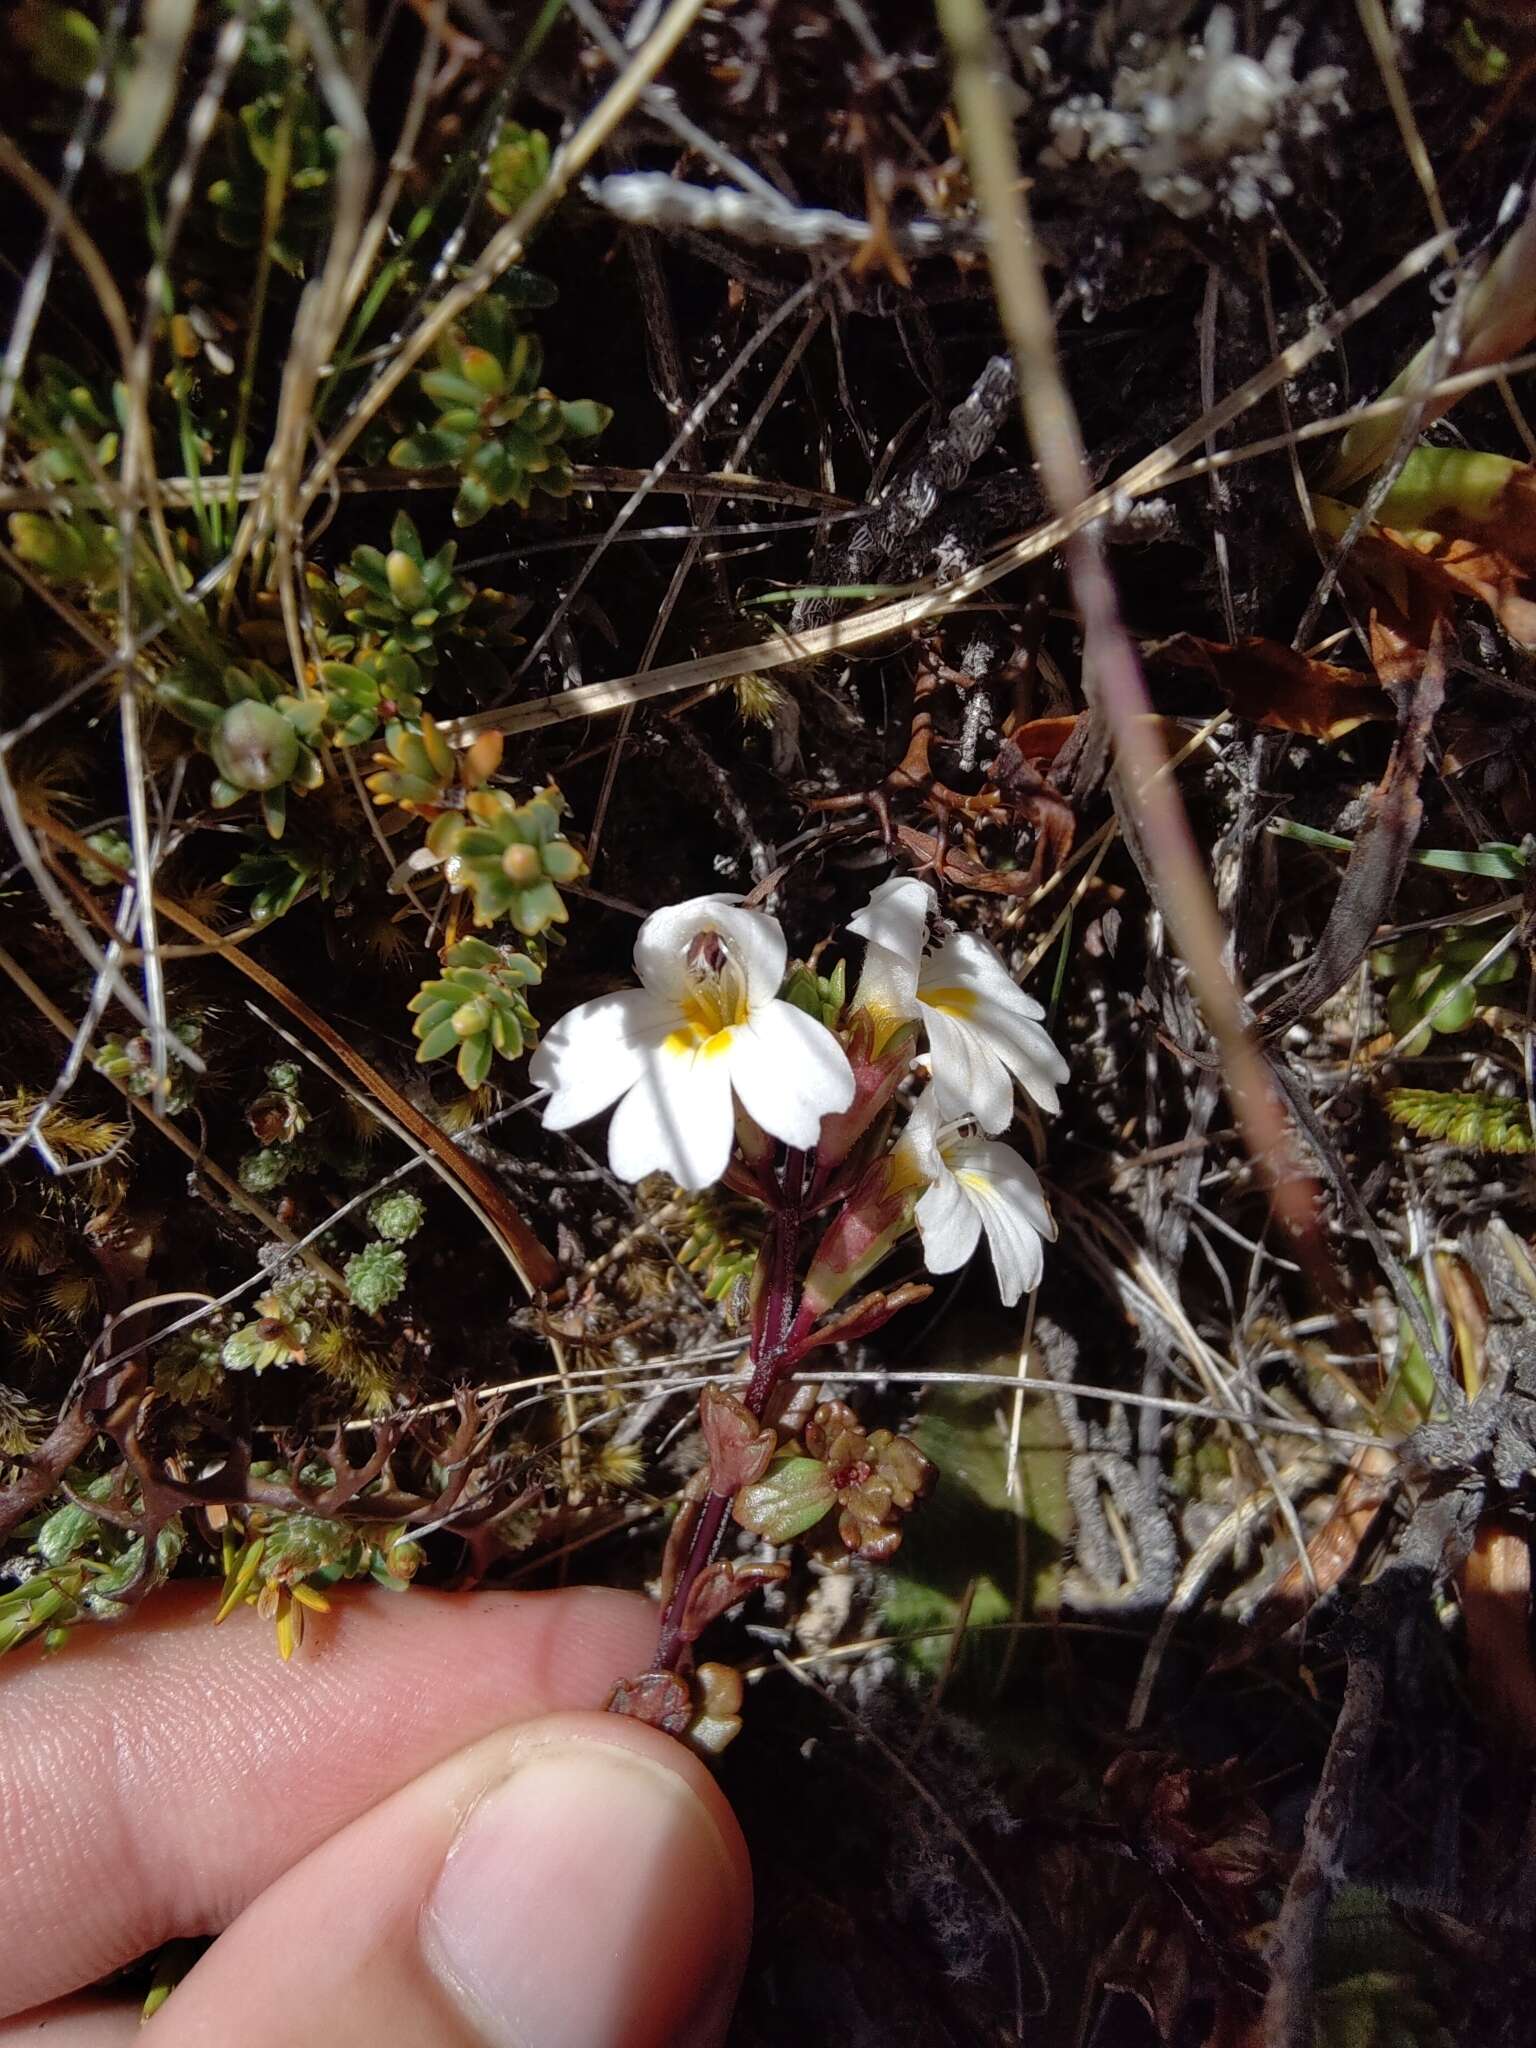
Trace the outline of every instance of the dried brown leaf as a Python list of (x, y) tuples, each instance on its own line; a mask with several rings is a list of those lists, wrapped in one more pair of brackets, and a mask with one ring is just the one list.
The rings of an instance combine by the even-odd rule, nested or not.
[(1363, 958), (1379, 925), (1386, 919), (1422, 820), (1419, 782), (1426, 760), (1429, 734), (1444, 697), (1445, 670), (1442, 637), (1438, 628), (1421, 671), (1398, 692), (1400, 729), (1381, 782), (1370, 797), (1365, 822), (1358, 833), (1335, 901), (1309, 968), (1282, 1002), (1268, 1012), (1263, 1021), (1264, 1034), (1271, 1038), (1317, 1008), (1343, 986)]
[(1161, 645), (1163, 658), (1206, 675), (1239, 716), (1257, 725), (1329, 740), (1339, 739), (1366, 721), (1389, 719), (1392, 707), (1375, 682), (1357, 671), (1316, 659), (1275, 641), (1253, 636), (1227, 645), (1185, 633)]
[(1525, 1531), (1490, 1520), (1480, 1525), (1473, 1548), (1459, 1574), (1457, 1584), (1465, 1630), (1469, 1689), (1480, 1712), (1504, 1739), (1525, 1752), (1536, 1748), (1536, 1669), (1530, 1641), (1532, 1575), (1529, 1539)]
[(1332, 1513), (1308, 1543), (1306, 1566), (1298, 1559), (1275, 1581), (1253, 1611), (1239, 1646), (1217, 1660), (1217, 1670), (1239, 1666), (1279, 1639), (1304, 1619), (1318, 1600), (1334, 1590), (1355, 1565), (1395, 1487), (1396, 1457), (1386, 1446), (1364, 1445), (1357, 1449), (1338, 1486)]

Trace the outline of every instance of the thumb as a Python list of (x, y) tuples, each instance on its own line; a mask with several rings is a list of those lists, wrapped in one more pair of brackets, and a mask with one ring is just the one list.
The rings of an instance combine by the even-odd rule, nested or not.
[(694, 1755), (652, 1729), (608, 1715), (570, 1712), (525, 1724), (479, 1742), (402, 1789), (294, 1866), (236, 1919), (172, 1996), (144, 2038), (156, 2048), (224, 2048), (235, 2035), (250, 2048), (293, 2048), (323, 2040), (329, 2048), (376, 2048), (383, 2042), (442, 2048), (717, 2048), (728, 2024), (748, 1941), (752, 1894), (745, 1846), (724, 1798)]

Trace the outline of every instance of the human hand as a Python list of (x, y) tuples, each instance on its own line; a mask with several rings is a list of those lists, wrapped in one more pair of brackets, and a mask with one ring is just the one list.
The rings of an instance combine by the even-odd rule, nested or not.
[[(58, 1657), (22, 1652), (0, 1676), (0, 1888), (7, 1934), (0, 1960), (0, 2044), (40, 2038), (63, 2048), (543, 2048), (710, 2048), (724, 2038), (745, 1954), (752, 1906), (746, 1849), (727, 1804), (702, 1764), (680, 1745), (642, 1724), (589, 1710), (616, 1677), (644, 1666), (654, 1642), (655, 1612), (636, 1596), (592, 1590), (532, 1596), (365, 1592), (343, 1600), (295, 1664), (277, 1660), (266, 1624), (241, 1609), (214, 1635), (205, 1588), (164, 1591), (130, 1627), (81, 1631)], [(171, 1937), (210, 1932), (219, 1937), (142, 2033), (136, 2004), (78, 1991)]]

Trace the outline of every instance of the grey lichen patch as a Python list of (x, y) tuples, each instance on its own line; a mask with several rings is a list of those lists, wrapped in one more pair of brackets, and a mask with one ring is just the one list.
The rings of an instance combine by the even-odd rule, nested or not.
[(1040, 161), (1052, 169), (1080, 162), (1136, 175), (1144, 195), (1181, 219), (1194, 219), (1219, 207), (1239, 221), (1251, 220), (1293, 189), (1285, 161), (1288, 149), (1317, 140), (1332, 117), (1346, 112), (1343, 69), (1324, 64), (1297, 78), (1293, 69), (1301, 29), (1284, 21), (1261, 58), (1241, 53), (1231, 10), (1214, 7), (1200, 38), (1137, 36), (1129, 38), (1107, 100), (1098, 93), (1076, 94), (1052, 111), (1052, 142)]

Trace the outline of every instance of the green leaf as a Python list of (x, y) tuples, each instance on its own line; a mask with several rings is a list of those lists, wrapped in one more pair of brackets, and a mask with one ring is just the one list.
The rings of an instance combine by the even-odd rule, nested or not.
[(459, 1045), (460, 1041), (450, 1012), (441, 1022), (436, 1023), (422, 1036), (416, 1057), (417, 1063), (424, 1063), (445, 1056)]
[[(1529, 862), (1523, 848), (1507, 843), (1491, 842), (1476, 850), (1429, 849), (1412, 853), (1409, 857), (1415, 864), (1438, 871), (1476, 875), (1513, 882), (1523, 882), (1529, 870)], [(1272, 820), (1267, 828), (1276, 836), (1329, 851), (1353, 852), (1354, 842), (1350, 839), (1287, 819)]]
[(472, 1090), (483, 1084), (489, 1072), (493, 1054), (492, 1041), (487, 1033), (464, 1039), (461, 1045), (457, 1062), (457, 1072), (465, 1087)]
[(801, 1455), (776, 1458), (763, 1479), (742, 1489), (735, 1497), (732, 1508), (733, 1517), (743, 1527), (775, 1543), (788, 1543), (817, 1524), (835, 1503), (837, 1495), (827, 1467), (821, 1460)]
[(1426, 1139), (1444, 1141), (1471, 1150), (1508, 1155), (1528, 1154), (1536, 1150), (1526, 1101), (1472, 1091), (1465, 1092), (1407, 1088), (1388, 1089), (1385, 1099), (1390, 1117)]
[(84, 1507), (68, 1504), (49, 1515), (38, 1532), (34, 1545), (37, 1554), (48, 1565), (62, 1565), (101, 1532), (103, 1525), (99, 1519)]

